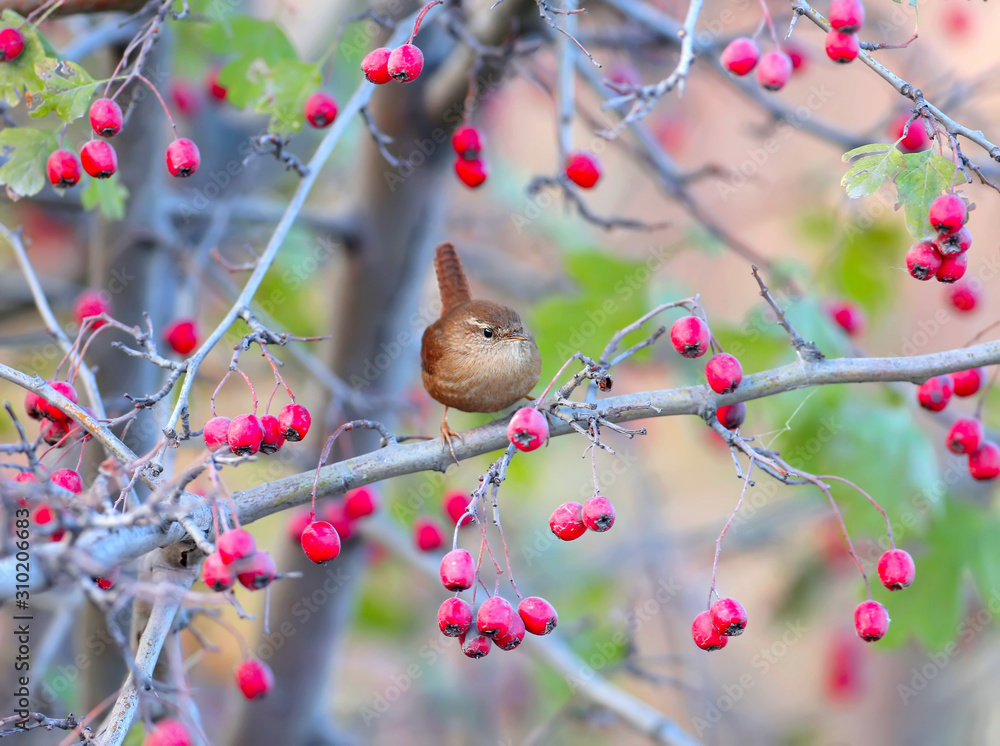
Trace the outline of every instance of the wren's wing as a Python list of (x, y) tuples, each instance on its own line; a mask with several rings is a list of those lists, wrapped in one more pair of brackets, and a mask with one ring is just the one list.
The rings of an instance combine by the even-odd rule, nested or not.
[(469, 285), (460, 260), (453, 244), (448, 241), (437, 246), (434, 263), (442, 304), (442, 317), (456, 306), (471, 300)]

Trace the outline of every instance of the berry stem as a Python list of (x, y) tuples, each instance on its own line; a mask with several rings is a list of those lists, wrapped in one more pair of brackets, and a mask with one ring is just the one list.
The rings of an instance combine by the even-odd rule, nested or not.
[(829, 487), (822, 482), (818, 476), (813, 483), (825, 494), (829, 501), (838, 521), (843, 536), (847, 545), (849, 553), (856, 565), (865, 583), (868, 599), (872, 599), (871, 589), (869, 581), (859, 557), (856, 552), (840, 510), (831, 494)]
[[(717, 583), (717, 568), (723, 540), (729, 528), (736, 516), (744, 500), (748, 487), (752, 484), (751, 475), (756, 462), (756, 458), (751, 458), (746, 472), (743, 477), (744, 483), (738, 501), (716, 540), (715, 553), (713, 561), (711, 583), (706, 610), (711, 607), (713, 594), (719, 596), (716, 589)], [(734, 451), (734, 459), (736, 455)]]
[[(134, 77), (135, 77), (144, 83), (149, 87), (160, 103), (164, 111), (170, 125), (174, 133), (175, 139), (177, 138), (178, 134), (177, 126), (171, 114), (167, 105), (157, 88), (146, 78), (143, 75), (136, 73)], [(117, 96), (121, 89), (115, 94)]]
[(895, 549), (894, 538), (890, 520), (886, 512), (879, 503), (866, 492), (857, 485), (845, 478), (833, 475), (819, 475), (817, 479), (837, 481), (847, 485), (855, 490), (868, 499), (868, 500), (882, 515), (886, 523), (887, 534), (890, 541), (891, 548)]
[(766, 3), (766, 0), (759, 0), (763, 17), (769, 29), (772, 40), (776, 48), (781, 49), (780, 42), (769, 10)]
[(412, 32), (407, 40), (407, 44), (411, 43), (417, 34), (424, 18), (429, 11), (435, 6), (443, 4), (444, 0), (432, 0), (432, 2), (428, 3), (418, 14), (415, 20)]

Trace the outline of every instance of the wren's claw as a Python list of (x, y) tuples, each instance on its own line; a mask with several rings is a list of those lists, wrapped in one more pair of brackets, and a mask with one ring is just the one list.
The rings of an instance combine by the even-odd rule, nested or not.
[(440, 430), (443, 438), (447, 444), (451, 455), (457, 465), (459, 462), (454, 450), (452, 442), (453, 438), (457, 438), (464, 443), (464, 439), (461, 434), (452, 430), (449, 426), (447, 420), (447, 406), (442, 421)]

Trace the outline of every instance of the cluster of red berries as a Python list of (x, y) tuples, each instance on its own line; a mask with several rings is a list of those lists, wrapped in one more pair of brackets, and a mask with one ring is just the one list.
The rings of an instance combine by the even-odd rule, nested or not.
[(566, 502), (560, 505), (554, 510), (549, 519), (549, 526), (553, 534), (561, 540), (570, 541), (577, 539), (589, 530), (600, 533), (608, 531), (614, 525), (616, 516), (615, 508), (609, 499), (600, 495), (595, 495), (581, 504), (574, 501)]
[(411, 82), (420, 76), (424, 63), (424, 57), (422, 51), (415, 45), (411, 43), (406, 43), (392, 50), (384, 47), (375, 49), (367, 54), (361, 62), (361, 68), (367, 80), (376, 85), (381, 85), (394, 81), (406, 83)]
[(693, 621), (691, 630), (694, 642), (700, 648), (707, 651), (719, 650), (726, 646), (729, 637), (741, 635), (746, 627), (748, 619), (746, 610), (738, 601), (732, 598), (720, 598), (709, 609), (698, 614)]
[[(697, 358), (703, 356), (712, 346), (712, 336), (708, 325), (701, 317), (690, 315), (675, 321), (670, 330), (671, 342), (676, 352), (685, 358)], [(734, 355), (718, 351), (705, 366), (705, 377), (712, 390), (718, 394), (728, 394), (734, 392), (742, 382), (743, 374), (741, 363)], [(739, 403), (718, 407), (716, 415), (717, 419), (726, 429), (734, 430), (741, 426), (745, 420), (747, 410), (744, 401)]]
[(738, 37), (729, 43), (722, 52), (720, 59), (721, 63), (730, 73), (741, 77), (747, 75), (756, 68), (758, 82), (766, 90), (774, 92), (782, 89), (789, 80), (795, 67), (791, 56), (785, 51), (781, 49), (772, 50), (762, 55), (756, 40), (748, 37)]
[(572, 151), (567, 156), (564, 171), (566, 178), (581, 188), (588, 189), (593, 188), (601, 178), (602, 172), (601, 164), (595, 155), (587, 151)]
[(211, 590), (218, 592), (226, 591), (233, 587), (237, 580), (248, 590), (261, 590), (277, 578), (277, 569), (273, 559), (268, 552), (257, 549), (253, 536), (240, 527), (222, 531), (218, 536), (216, 543), (216, 551), (206, 557), (201, 568), (202, 579)]
[(968, 263), (967, 251), (971, 246), (972, 235), (965, 224), (968, 220), (968, 209), (964, 200), (956, 194), (939, 195), (931, 204), (928, 213), (928, 219), (937, 236), (933, 241), (922, 241), (912, 246), (906, 254), (906, 264), (910, 275), (916, 279), (926, 281), (933, 277), (944, 283), (954, 283), (965, 275)]
[[(50, 542), (60, 542), (66, 533), (57, 509), (47, 503), (41, 502), (31, 508), (30, 519), (43, 533), (48, 535)], [(49, 478), (50, 482), (75, 494), (80, 494), (83, 489), (82, 479), (79, 473), (71, 469), (61, 469), (52, 473)], [(14, 480), (20, 483), (37, 482), (38, 478), (30, 472), (22, 472)]]
[[(880, 557), (877, 567), (877, 571), (881, 582), (886, 589), (893, 591), (905, 589), (913, 583), (915, 576), (915, 564), (910, 554), (904, 550), (894, 548), (887, 551)], [(885, 605), (871, 599), (859, 603), (854, 612), (855, 629), (859, 637), (867, 642), (874, 642), (883, 638), (888, 630), (890, 619)]]
[[(24, 404), (26, 415), (40, 422), (39, 433), (45, 443), (51, 446), (65, 447), (85, 436), (82, 428), (67, 415), (38, 395), (28, 391)], [(78, 395), (73, 385), (65, 381), (48, 381), (50, 386), (74, 403), (78, 403)], [(83, 405), (84, 410), (93, 415), (92, 411)]]
[(338, 104), (333, 96), (323, 91), (319, 91), (312, 94), (308, 97), (304, 105), (304, 115), (308, 123), (314, 128), (321, 129), (328, 127), (332, 124), (338, 112)]
[(206, 445), (213, 452), (227, 447), (236, 455), (252, 455), (257, 453), (272, 454), (277, 452), (284, 444), (286, 440), (293, 442), (301, 441), (306, 435), (311, 425), (311, 416), (307, 408), (302, 405), (294, 403), (281, 408), (278, 417), (268, 414), (258, 417), (254, 414), (241, 414), (231, 419), (223, 416), (216, 416), (207, 421), (203, 430), (203, 438)]
[(865, 20), (865, 9), (861, 0), (832, 0), (829, 12), (829, 20), (831, 28), (827, 35), (825, 42), (825, 50), (829, 58), (835, 62), (844, 64), (851, 62), (856, 59), (860, 51), (860, 42), (857, 35)]
[[(438, 627), (445, 636), (457, 638), (465, 655), (471, 658), (481, 658), (487, 655), (494, 644), (503, 650), (512, 650), (519, 646), (527, 633), (544, 636), (554, 630), (558, 622), (558, 615), (551, 603), (540, 597), (521, 598), (516, 611), (509, 601), (497, 594), (486, 599), (474, 615), (471, 603), (457, 595), (444, 601), (438, 610)], [(472, 588), (476, 581), (477, 572), (473, 556), (466, 549), (455, 549), (445, 555), (440, 564), (440, 578), (445, 589), (458, 593)]]
[(380, 503), (378, 495), (374, 489), (366, 486), (347, 492), (343, 500), (329, 503), (323, 513), (321, 520), (316, 520), (316, 513), (310, 508), (307, 520), (301, 529), (298, 539), (305, 554), (314, 563), (323, 564), (335, 558), (340, 554), (342, 543), (353, 535), (355, 522), (371, 515), (378, 510)]
[[(978, 417), (962, 417), (955, 421), (947, 433), (945, 441), (948, 449), (953, 453), (967, 456), (969, 473), (974, 479), (984, 481), (1000, 478), (1000, 446), (987, 439), (981, 422)], [(918, 387), (917, 396), (920, 406), (934, 412), (943, 411), (953, 396), (971, 397), (979, 391), (985, 378), (985, 372), (981, 367), (968, 370), (932, 377)]]
[(489, 171), (485, 162), (481, 157), (484, 138), (480, 130), (474, 126), (463, 125), (454, 132), (451, 139), (451, 144), (457, 155), (454, 167), (457, 176), (468, 188), (476, 188), (486, 181)]

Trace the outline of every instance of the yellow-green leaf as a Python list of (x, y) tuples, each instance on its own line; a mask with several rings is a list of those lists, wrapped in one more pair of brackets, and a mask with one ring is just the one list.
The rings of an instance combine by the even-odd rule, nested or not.
[(86, 114), (97, 87), (103, 83), (96, 82), (82, 67), (72, 62), (61, 62), (49, 57), (36, 65), (36, 71), (40, 79), (44, 81), (44, 89), (32, 98), (31, 117), (41, 118), (53, 112), (66, 122), (72, 122)]
[(902, 154), (891, 144), (882, 144), (876, 143), (857, 148), (844, 154), (843, 161), (853, 164), (844, 176), (841, 183), (846, 189), (848, 196), (855, 199), (873, 194), (888, 180), (894, 179), (906, 165)]
[(0, 184), (6, 185), (9, 192), (17, 196), (31, 196), (41, 191), (46, 181), (46, 163), (50, 154), (59, 147), (58, 138), (55, 132), (27, 127), (11, 127), (0, 130), (0, 154), (7, 159), (0, 168)]

